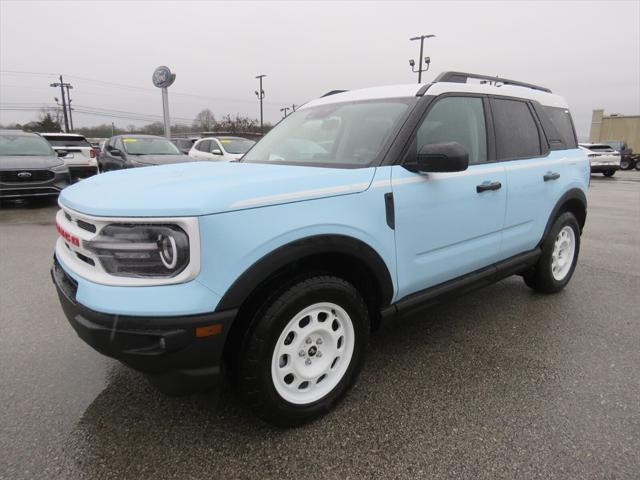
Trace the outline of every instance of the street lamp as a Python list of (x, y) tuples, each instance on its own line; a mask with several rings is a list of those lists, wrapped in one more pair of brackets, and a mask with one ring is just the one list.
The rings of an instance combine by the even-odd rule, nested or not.
[(267, 76), (263, 74), (254, 77), (259, 80), (259, 91), (257, 90), (256, 89), (255, 93), (259, 100), (260, 104), (260, 122), (261, 134), (264, 135), (263, 120), (263, 100), (265, 96), (265, 93), (262, 87), (262, 79)]
[[(436, 37), (432, 34), (428, 34), (410, 38), (410, 41), (420, 40), (420, 49), (419, 62), (420, 62), (418, 70), (415, 69), (415, 61), (412, 59), (408, 61), (414, 73), (418, 73), (418, 83), (421, 83), (421, 76), (422, 72), (428, 71), (430, 64), (430, 57), (423, 57), (423, 48), (424, 40), (426, 39)], [(425, 69), (422, 68), (423, 58), (426, 65)]]

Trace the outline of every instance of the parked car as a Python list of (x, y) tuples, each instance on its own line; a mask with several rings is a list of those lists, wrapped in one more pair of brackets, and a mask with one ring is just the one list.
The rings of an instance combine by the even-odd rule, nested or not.
[(171, 140), (178, 148), (181, 152), (185, 154), (189, 154), (189, 152), (193, 145), (200, 137), (193, 137), (189, 138), (175, 138)]
[(43, 133), (40, 135), (49, 142), (55, 151), (65, 151), (66, 155), (62, 157), (65, 163), (68, 167), (73, 181), (75, 181), (93, 176), (97, 173), (97, 155), (95, 150), (83, 135), (67, 133)]
[[(82, 339), (97, 350), (143, 372), (163, 390), (172, 392), (215, 387), (225, 367), (236, 376), (241, 395), (261, 418), (278, 425), (297, 425), (325, 413), (347, 392), (362, 368), (368, 336), (384, 319), (415, 312), (445, 298), (451, 298), (517, 273), (535, 291), (555, 294), (568, 284), (576, 267), (587, 209), (586, 193), (590, 176), (588, 159), (578, 145), (566, 101), (543, 87), (492, 77), (448, 71), (429, 84), (390, 86), (333, 94), (307, 103), (270, 130), (239, 162), (200, 162), (115, 173), (107, 177), (87, 180), (65, 190), (61, 196), (53, 276), (66, 317)], [(464, 83), (469, 79), (491, 80), (493, 84)]]
[(107, 141), (99, 157), (99, 168), (101, 172), (156, 165), (188, 162), (192, 160), (189, 156), (182, 154), (172, 142), (163, 137), (148, 135), (116, 135)]
[(227, 161), (238, 160), (257, 142), (241, 137), (219, 136), (221, 137), (209, 137), (198, 140), (189, 151), (189, 156), (197, 160), (220, 161)]
[(585, 152), (590, 160), (592, 173), (602, 173), (605, 177), (610, 177), (614, 175), (616, 171), (620, 169), (620, 164), (621, 158), (620, 153), (607, 144), (597, 143), (581, 143), (580, 146)]
[(631, 148), (629, 148), (626, 142), (618, 140), (606, 140), (601, 143), (603, 143), (610, 146), (615, 150), (619, 152), (621, 157), (620, 162), (620, 170), (629, 170), (635, 168), (640, 171), (640, 155), (634, 154)]
[(61, 190), (70, 184), (71, 180), (69, 170), (65, 163), (60, 157), (67, 152), (62, 151), (55, 152), (47, 141), (37, 134), (24, 132), (19, 130), (0, 130), (0, 199), (13, 199), (31, 197), (57, 196)]

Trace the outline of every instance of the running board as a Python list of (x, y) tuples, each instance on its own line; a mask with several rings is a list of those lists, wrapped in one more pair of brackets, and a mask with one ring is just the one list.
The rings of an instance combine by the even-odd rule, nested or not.
[(427, 308), (456, 296), (463, 295), (484, 286), (489, 285), (512, 275), (523, 272), (535, 265), (541, 253), (541, 248), (536, 249), (517, 255), (487, 267), (475, 271), (457, 278), (412, 294), (381, 310), (381, 315), (384, 320), (397, 315), (407, 315)]

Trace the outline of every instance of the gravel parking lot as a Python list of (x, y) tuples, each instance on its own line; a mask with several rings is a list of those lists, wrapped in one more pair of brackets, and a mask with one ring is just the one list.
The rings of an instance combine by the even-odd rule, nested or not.
[(157, 393), (142, 376), (99, 354), (78, 339), (62, 314), (49, 274), (55, 233), (54, 223), (55, 203), (3, 203), (0, 216), (0, 478), (204, 478), (217, 479), (246, 478), (497, 478), (640, 479), (640, 172), (619, 172), (611, 180), (594, 174), (589, 195), (589, 210), (578, 269), (567, 289), (555, 296), (534, 295), (516, 276), (415, 317), (388, 324), (371, 339), (366, 367), (354, 389), (333, 412), (313, 424), (293, 430), (278, 430), (256, 421), (236, 400), (232, 392), (173, 398)]

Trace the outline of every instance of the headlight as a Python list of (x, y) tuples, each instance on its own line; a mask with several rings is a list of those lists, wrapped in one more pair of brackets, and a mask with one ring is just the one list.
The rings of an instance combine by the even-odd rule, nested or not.
[(145, 278), (154, 277), (174, 277), (184, 270), (189, 263), (189, 240), (187, 235), (178, 225), (126, 224), (112, 224), (103, 228), (99, 235), (92, 240), (83, 242), (83, 246), (96, 255), (105, 271), (113, 275), (127, 277), (141, 277)]

